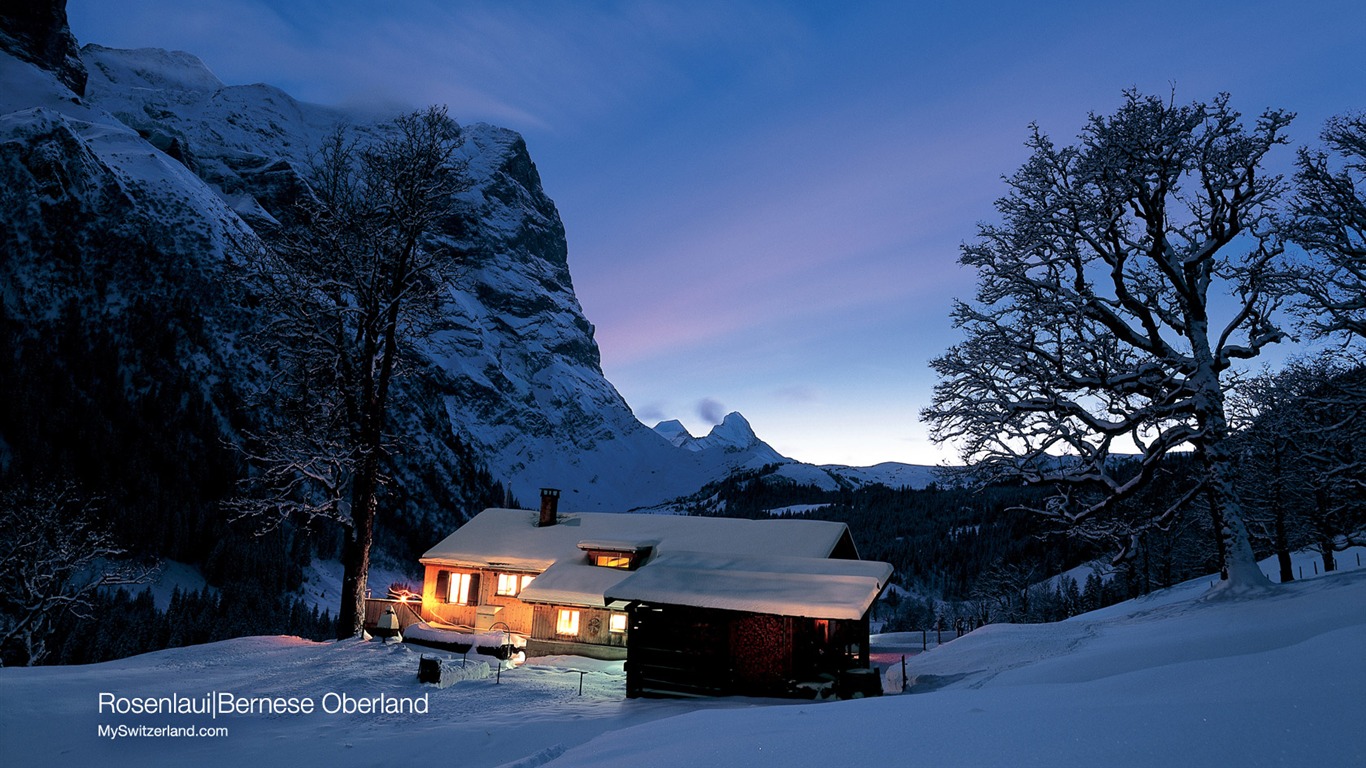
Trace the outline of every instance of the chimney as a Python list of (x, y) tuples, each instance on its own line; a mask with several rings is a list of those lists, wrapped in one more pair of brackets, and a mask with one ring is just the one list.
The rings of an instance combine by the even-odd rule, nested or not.
[(545, 527), (555, 525), (557, 521), (558, 498), (561, 490), (552, 488), (541, 488), (541, 500), (540, 515), (538, 523), (538, 527)]

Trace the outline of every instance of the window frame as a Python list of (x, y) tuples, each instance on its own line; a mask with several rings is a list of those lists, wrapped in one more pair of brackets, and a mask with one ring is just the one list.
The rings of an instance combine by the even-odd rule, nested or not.
[(556, 635), (563, 637), (577, 637), (580, 629), (580, 611), (576, 609), (560, 608), (558, 611), (556, 625)]
[(447, 604), (467, 606), (479, 604), (478, 586), (479, 582), (478, 575), (473, 573), (451, 571), (448, 578), (447, 593), (444, 597)]
[(598, 567), (614, 568), (628, 570), (632, 569), (634, 562), (634, 556), (629, 554), (613, 553), (602, 552), (594, 555), (593, 564)]
[(535, 578), (535, 574), (525, 574), (498, 572), (495, 590), (495, 595), (505, 597), (518, 597)]

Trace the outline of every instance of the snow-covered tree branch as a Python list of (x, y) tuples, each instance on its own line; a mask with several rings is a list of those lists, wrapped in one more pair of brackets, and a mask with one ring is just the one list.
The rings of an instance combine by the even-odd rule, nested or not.
[(1290, 566), (1290, 551), (1305, 546), (1320, 550), (1326, 570), (1335, 570), (1334, 552), (1366, 542), (1366, 458), (1361, 447), (1366, 443), (1366, 367), (1325, 354), (1316, 358), (1293, 361), (1282, 370), (1253, 377), (1230, 402), (1236, 428), (1240, 470), (1239, 484), (1249, 519), (1279, 557), (1282, 582), (1295, 578)]
[(1296, 178), (1297, 194), (1293, 206), (1292, 239), (1317, 258), (1307, 269), (1302, 285), (1304, 300), (1300, 308), (1310, 329), (1320, 335), (1342, 334), (1355, 339), (1366, 338), (1366, 115), (1337, 116), (1328, 121), (1321, 138), (1331, 153), (1300, 149)]
[(952, 316), (967, 338), (931, 363), (940, 376), (932, 406), (922, 412), (936, 440), (958, 442), (963, 459), (986, 480), (1016, 479), (1055, 486), (1060, 494), (1038, 512), (1071, 524), (1099, 524), (1121, 503), (1151, 484), (1173, 451), (1193, 451), (1202, 469), (1176, 498), (1206, 500), (1221, 532), (1228, 573), (1240, 583), (1260, 581), (1232, 483), (1225, 402), (1233, 361), (1252, 358), (1284, 336), (1273, 315), (1291, 288), (1271, 214), (1284, 189), (1280, 178), (1262, 172), (1263, 159), (1283, 138), (1290, 115), (1268, 110), (1249, 129), (1226, 96), (1185, 106), (1130, 91), (1114, 116), (1092, 115), (1075, 146), (1059, 147), (1035, 126), (1028, 142), (1032, 157), (1007, 182), (1011, 191), (997, 202), (1001, 223), (981, 225), (977, 240), (963, 246), (961, 262), (979, 271), (977, 300), (957, 303)]
[(125, 552), (96, 518), (96, 502), (77, 493), (69, 484), (26, 484), (0, 489), (0, 652), (0, 660), (35, 665), (45, 657), (56, 619), (66, 614), (89, 619), (95, 591), (103, 586), (143, 583), (149, 576), (148, 569), (134, 567), (117, 560)]

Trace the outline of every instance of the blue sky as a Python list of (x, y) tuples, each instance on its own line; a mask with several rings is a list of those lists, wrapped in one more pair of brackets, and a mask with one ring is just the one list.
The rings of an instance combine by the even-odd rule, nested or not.
[[(783, 454), (815, 463), (938, 462), (952, 454), (930, 444), (917, 417), (935, 382), (925, 363), (957, 340), (948, 318), (951, 298), (972, 296), (974, 275), (957, 264), (957, 249), (1004, 191), (1001, 179), (1025, 160), (1024, 139), (1031, 120), (1062, 142), (1074, 137), (1089, 111), (1112, 112), (1129, 86), (1190, 101), (1226, 91), (1248, 116), (1273, 106), (1297, 112), (1292, 138), (1310, 142), (1330, 114), (1366, 108), (1366, 4), (1358, 2), (993, 2), (743, 3), (439, 2), (435, 0), (196, 0), (69, 0), (68, 13), (77, 39), (118, 47), (160, 47), (192, 51), (227, 83), (270, 82), (307, 101), (401, 109), (443, 102), (461, 122), (490, 121), (521, 131), (566, 225), (575, 287), (601, 346), (604, 370), (645, 423), (676, 417), (699, 435), (730, 409), (744, 412), (761, 436)], [(1277, 159), (1287, 169), (1293, 153), (1286, 148)]]

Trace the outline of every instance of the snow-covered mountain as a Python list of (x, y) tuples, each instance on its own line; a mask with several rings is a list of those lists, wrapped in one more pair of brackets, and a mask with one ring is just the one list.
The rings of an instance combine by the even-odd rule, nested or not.
[[(440, 460), (445, 431), (459, 436), (518, 497), (529, 500), (540, 486), (560, 487), (569, 509), (620, 510), (648, 506), (686, 494), (734, 470), (790, 462), (757, 438), (743, 416), (732, 414), (704, 438), (642, 426), (601, 370), (593, 329), (574, 294), (563, 225), (521, 137), (503, 127), (464, 125), (464, 155), (472, 184), (457, 199), (461, 227), (446, 234), (465, 257), (446, 294), (445, 321), (421, 347), (426, 361), (405, 388), (411, 406), (399, 420), (417, 476), (434, 455), (438, 466), (455, 466), (455, 459)], [(311, 154), (334, 125), (345, 122), (373, 135), (385, 129), (371, 117), (303, 103), (268, 85), (225, 86), (196, 56), (158, 49), (120, 50), (86, 44), (78, 59), (88, 76), (81, 94), (48, 69), (10, 55), (0, 56), (0, 139), (9, 149), (2, 173), (10, 215), (20, 222), (15, 248), (28, 251), (15, 260), (11, 303), (20, 315), (51, 310), (42, 288), (62, 281), (43, 277), (46, 254), (35, 243), (55, 238), (54, 212), (81, 220), (92, 232), (138, 214), (156, 223), (163, 248), (210, 286), (198, 300), (206, 331), (178, 354), (205, 379), (231, 381), (248, 389), (268, 373), (243, 338), (242, 313), (210, 288), (231, 278), (231, 266), (260, 241), (256, 231), (292, 203), (302, 186)], [(164, 273), (134, 278), (143, 265), (114, 265), (124, 298), (140, 293), (139, 279), (166, 281)]]
[[(270, 85), (225, 85), (193, 54), (155, 49), (121, 50), (90, 44), (76, 50), (62, 19), (52, 27), (6, 36), (0, 59), (0, 172), (5, 208), (14, 224), (6, 276), (7, 312), (21, 324), (51, 317), (57, 306), (77, 301), (89, 323), (119, 328), (125, 305), (189, 274), (201, 285), (185, 301), (197, 316), (169, 355), (186, 375), (202, 381), (203, 398), (227, 433), (245, 421), (239, 401), (271, 375), (246, 333), (252, 319), (227, 291), (246, 253), (259, 246), (258, 231), (291, 206), (304, 186), (311, 154), (340, 122), (372, 137), (386, 130), (373, 116), (302, 103)], [(469, 185), (454, 202), (459, 216), (439, 240), (462, 253), (461, 265), (445, 290), (444, 322), (421, 345), (422, 362), (403, 385), (399, 458), (393, 471), (412, 515), (449, 505), (443, 485), (469, 463), (458, 445), (468, 446), (521, 500), (535, 499), (538, 487), (559, 487), (567, 510), (621, 510), (657, 506), (734, 472), (778, 463), (792, 480), (829, 486), (877, 481), (924, 485), (904, 473), (803, 465), (785, 458), (759, 439), (743, 416), (731, 414), (705, 437), (695, 438), (674, 421), (652, 429), (640, 423), (603, 373), (592, 327), (575, 297), (563, 224), (521, 136), (495, 125), (463, 125)], [(83, 233), (70, 250), (81, 254), (131, 220), (156, 231), (126, 234), (153, 239), (165, 263), (148, 265), (129, 255), (110, 258), (101, 288), (81, 287), (61, 274), (51, 257), (68, 230)], [(130, 320), (121, 332), (132, 337), (140, 332)], [(35, 47), (57, 53), (18, 56)]]
[(707, 435), (701, 438), (695, 437), (677, 420), (662, 421), (654, 427), (654, 431), (676, 446), (692, 452), (699, 452), (713, 449), (731, 453), (751, 452), (753, 458), (768, 463), (791, 461), (783, 457), (757, 437), (748, 421), (737, 411), (724, 416), (722, 423), (713, 427)]
[(777, 465), (770, 477), (783, 479), (798, 485), (809, 485), (824, 490), (880, 484), (892, 487), (923, 488), (941, 479), (938, 467), (887, 462), (868, 467), (854, 467), (842, 465), (813, 465), (785, 457), (757, 437), (750, 424), (740, 413), (731, 412), (704, 437), (694, 437), (677, 419), (657, 423), (653, 430), (675, 446), (694, 452), (710, 451), (744, 455), (744, 462), (736, 465), (737, 470), (755, 470), (771, 465)]

